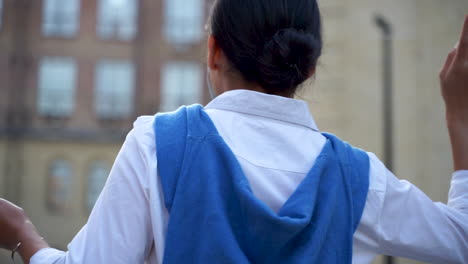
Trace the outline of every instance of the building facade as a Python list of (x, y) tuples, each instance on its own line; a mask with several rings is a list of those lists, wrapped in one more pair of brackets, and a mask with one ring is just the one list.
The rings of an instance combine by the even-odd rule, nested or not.
[(25, 209), (42, 234), (54, 246), (63, 249), (84, 223), (106, 180), (114, 159), (134, 121), (140, 115), (172, 110), (183, 104), (206, 103), (209, 96), (205, 88), (205, 41), (206, 37), (205, 26), (208, 6), (205, 0), (184, 1), (142, 0), (0, 0), (0, 196), (19, 204)]
[[(125, 136), (137, 116), (175, 109), (181, 104), (206, 103), (209, 99), (205, 86), (205, 33), (203, 29), (209, 4), (202, 0), (65, 0), (35, 0), (0, 0), (0, 195), (23, 206), (41, 232), (53, 246), (63, 248), (84, 224)], [(455, 44), (464, 14), (468, 12), (468, 3), (464, 0), (439, 1), (435, 0), (360, 0), (354, 1), (322, 0), (325, 46), (316, 77), (307, 83), (296, 97), (306, 100), (320, 128), (334, 133), (355, 145), (375, 153), (391, 166), (396, 175), (414, 183), (436, 201), (446, 202), (452, 169), (450, 147), (444, 121), (444, 109), (438, 86), (438, 72), (448, 52)], [(384, 83), (393, 90), (391, 127), (384, 121), (385, 106), (389, 101), (384, 92)], [(378, 16), (391, 26), (391, 33), (385, 36), (375, 21)], [(392, 55), (389, 62), (383, 43), (390, 44)], [(389, 136), (393, 137), (392, 151), (388, 152), (385, 146)], [(394, 263), (418, 263), (397, 258)], [(9, 263), (6, 257), (0, 254), (0, 263)], [(390, 83), (384, 81), (390, 74)], [(386, 263), (380, 259), (375, 263)], [(389, 64), (391, 71), (385, 69)]]

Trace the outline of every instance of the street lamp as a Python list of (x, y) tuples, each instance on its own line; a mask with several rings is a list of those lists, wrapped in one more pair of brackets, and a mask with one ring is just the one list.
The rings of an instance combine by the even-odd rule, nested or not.
[[(390, 171), (393, 171), (394, 164), (393, 157), (394, 152), (393, 145), (393, 131), (394, 127), (393, 116), (393, 54), (392, 43), (393, 37), (392, 26), (384, 16), (380, 15), (375, 15), (374, 20), (375, 24), (380, 30), (382, 34), (382, 60), (383, 100), (382, 104), (383, 110), (383, 141), (384, 163)], [(395, 262), (394, 258), (390, 257), (386, 257), (386, 264), (394, 264)]]

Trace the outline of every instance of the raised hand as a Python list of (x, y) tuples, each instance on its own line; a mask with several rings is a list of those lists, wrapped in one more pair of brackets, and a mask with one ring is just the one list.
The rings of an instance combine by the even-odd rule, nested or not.
[(464, 25), (460, 39), (456, 46), (449, 54), (440, 75), (442, 94), (446, 104), (447, 112), (447, 118), (451, 119), (453, 118), (466, 120), (468, 123), (468, 14), (465, 19)]
[(467, 14), (464, 24), (461, 36), (459, 41), (455, 48), (449, 54), (445, 64), (440, 74), (441, 87), (442, 93), (446, 106), (446, 112), (447, 124), (449, 131), (452, 147), (454, 166), (454, 170), (468, 170), (468, 16)]

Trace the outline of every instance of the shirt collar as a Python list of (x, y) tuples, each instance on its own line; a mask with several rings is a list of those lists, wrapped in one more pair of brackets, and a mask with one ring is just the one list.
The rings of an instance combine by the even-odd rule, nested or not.
[(231, 90), (220, 95), (211, 101), (204, 109), (215, 109), (224, 110), (259, 116), (304, 126), (316, 131), (319, 131), (317, 126), (312, 116), (309, 111), (308, 104), (304, 101), (278, 96), (247, 90)]

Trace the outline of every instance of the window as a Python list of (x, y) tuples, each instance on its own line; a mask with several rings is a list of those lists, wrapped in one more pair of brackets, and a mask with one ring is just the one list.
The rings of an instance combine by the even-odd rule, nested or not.
[(2, 27), (3, 23), (3, 0), (0, 0), (0, 28)]
[(137, 0), (99, 0), (97, 31), (99, 36), (104, 39), (108, 39), (131, 40), (135, 37), (137, 30), (138, 3)]
[(51, 164), (49, 171), (48, 179), (47, 206), (50, 211), (57, 212), (64, 212), (67, 208), (68, 203), (71, 197), (72, 187), (72, 172), (71, 167), (69, 162), (64, 160), (54, 160)]
[(98, 63), (96, 68), (95, 89), (95, 109), (99, 118), (106, 119), (119, 119), (129, 117), (133, 110), (133, 106), (135, 75), (134, 65), (130, 62), (126, 61), (112, 60), (103, 60)]
[(43, 5), (43, 13), (42, 32), (44, 36), (72, 37), (76, 35), (78, 31), (79, 26), (80, 6), (80, 0), (44, 0)]
[(170, 111), (175, 110), (182, 105), (187, 105), (200, 102), (201, 98), (202, 72), (200, 65), (188, 62), (174, 62), (166, 65), (163, 70), (162, 83), (162, 94), (161, 111)]
[(41, 60), (39, 68), (38, 107), (38, 113), (45, 116), (58, 117), (68, 117), (72, 114), (74, 107), (74, 100), (76, 83), (77, 67), (75, 62), (72, 58), (56, 57), (46, 57)]
[(167, 39), (170, 43), (178, 44), (180, 45), (189, 44), (200, 41), (203, 36), (204, 7), (204, 1), (200, 0), (165, 0), (165, 19), (164, 32)]
[(88, 210), (91, 211), (101, 192), (104, 186), (110, 171), (110, 168), (106, 162), (102, 161), (96, 161), (90, 166), (89, 171), (87, 185), (87, 190), (86, 205)]

